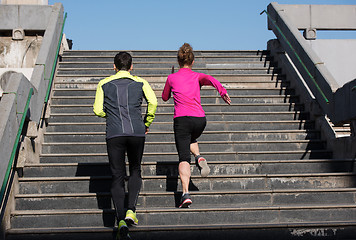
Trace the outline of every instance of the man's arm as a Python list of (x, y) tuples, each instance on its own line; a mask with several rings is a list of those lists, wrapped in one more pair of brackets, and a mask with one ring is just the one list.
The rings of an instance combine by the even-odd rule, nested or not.
[(95, 101), (93, 106), (93, 110), (95, 114), (96, 115), (100, 117), (106, 117), (106, 113), (104, 111), (104, 106), (103, 108), (104, 100), (104, 93), (102, 87), (102, 85), (99, 81), (96, 92)]
[(147, 109), (145, 119), (144, 118), (146, 128), (149, 128), (155, 117), (155, 113), (157, 109), (157, 100), (156, 96), (154, 92), (146, 80), (143, 80), (143, 90), (145, 98), (147, 102)]

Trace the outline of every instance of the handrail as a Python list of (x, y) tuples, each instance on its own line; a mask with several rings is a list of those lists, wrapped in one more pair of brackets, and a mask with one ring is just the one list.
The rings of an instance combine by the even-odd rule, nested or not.
[(330, 103), (328, 99), (316, 81), (314, 77), (307, 68), (303, 61), (302, 61), (300, 57), (295, 50), (282, 31), (278, 26), (276, 22), (265, 9), (260, 14), (261, 16), (264, 12), (271, 21), (288, 45), (291, 49), (294, 54), (302, 66), (307, 73), (322, 96), (327, 104), (329, 104)]
[(14, 160), (18, 147), (18, 145), (23, 128), (26, 117), (30, 102), (34, 90), (35, 89), (31, 88), (30, 89), (25, 107), (23, 112), (21, 113), (16, 112), (18, 113), (16, 114), (22, 114), (22, 117), (17, 134), (12, 151), (9, 163), (7, 169), (2, 185), (0, 195), (0, 205), (1, 207), (4, 199), (6, 187), (8, 183), (8, 180), (10, 175), (11, 169), (13, 165)]
[(57, 49), (54, 61), (52, 68), (51, 75), (49, 81), (46, 95), (44, 103), (46, 104), (48, 101), (52, 84), (54, 76), (54, 73), (57, 63), (58, 56), (63, 36), (63, 32), (65, 23), (67, 17), (67, 13), (65, 13), (65, 14), (62, 27), (59, 41), (57, 47)]

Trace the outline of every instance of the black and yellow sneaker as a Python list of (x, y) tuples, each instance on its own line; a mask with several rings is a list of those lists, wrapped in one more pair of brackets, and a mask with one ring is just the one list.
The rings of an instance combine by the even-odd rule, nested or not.
[(192, 203), (192, 201), (189, 193), (184, 193), (186, 194), (183, 194), (181, 198), (181, 202), (179, 206), (179, 208), (189, 208), (189, 207)]
[(123, 220), (122, 219), (119, 223), (117, 236), (117, 240), (131, 240), (129, 233), (129, 229), (125, 221)]
[(131, 210), (127, 210), (125, 220), (129, 225), (136, 225), (138, 224), (138, 220), (136, 216), (136, 213)]

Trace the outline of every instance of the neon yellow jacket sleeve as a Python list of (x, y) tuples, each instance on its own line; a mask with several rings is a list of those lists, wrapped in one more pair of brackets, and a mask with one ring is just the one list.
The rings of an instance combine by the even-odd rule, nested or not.
[(142, 83), (143, 81), (143, 90), (145, 98), (147, 102), (147, 109), (145, 119), (145, 126), (148, 127), (150, 126), (154, 119), (157, 108), (157, 100), (156, 95), (152, 89), (147, 81), (141, 78), (139, 78)]
[(96, 115), (100, 117), (106, 117), (106, 113), (105, 113), (103, 108), (104, 100), (104, 93), (102, 87), (102, 82), (99, 82), (96, 92), (95, 101), (93, 106), (93, 110), (95, 114)]

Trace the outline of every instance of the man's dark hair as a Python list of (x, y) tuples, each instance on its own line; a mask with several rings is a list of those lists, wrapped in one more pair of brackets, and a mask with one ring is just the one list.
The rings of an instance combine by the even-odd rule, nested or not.
[(115, 56), (114, 61), (114, 63), (117, 69), (120, 70), (128, 71), (131, 67), (132, 63), (132, 57), (129, 53), (125, 52), (120, 52)]

